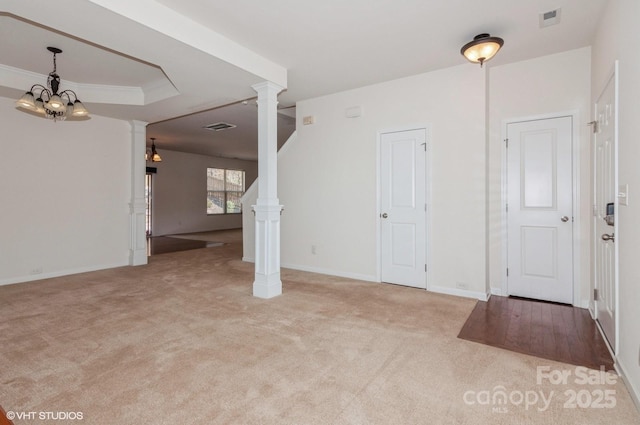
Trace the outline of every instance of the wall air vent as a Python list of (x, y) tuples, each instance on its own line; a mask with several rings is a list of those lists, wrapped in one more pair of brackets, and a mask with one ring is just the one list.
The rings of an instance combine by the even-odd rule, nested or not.
[(237, 126), (235, 125), (223, 122), (219, 122), (217, 123), (211, 124), (203, 127), (203, 128), (214, 131), (220, 131), (229, 129), (234, 128)]
[(541, 28), (547, 27), (553, 25), (560, 23), (561, 9), (552, 10), (544, 13), (540, 13), (539, 17), (540, 27)]

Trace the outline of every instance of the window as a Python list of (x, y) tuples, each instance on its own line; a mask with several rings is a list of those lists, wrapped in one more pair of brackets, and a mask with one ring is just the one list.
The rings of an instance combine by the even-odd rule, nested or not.
[(207, 214), (237, 214), (241, 213), (241, 198), (244, 193), (245, 187), (245, 172), (238, 170), (230, 170), (215, 168), (207, 168)]

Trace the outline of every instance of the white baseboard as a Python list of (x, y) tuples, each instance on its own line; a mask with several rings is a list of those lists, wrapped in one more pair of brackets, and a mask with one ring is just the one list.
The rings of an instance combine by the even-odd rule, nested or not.
[[(291, 264), (282, 264), (281, 267), (296, 270), (327, 275), (359, 280), (374, 282), (378, 282), (375, 276), (371, 276), (347, 272), (336, 271), (334, 270), (314, 267), (297, 265)], [(243, 257), (242, 261), (253, 263), (255, 263), (255, 258), (251, 257)]]
[[(380, 283), (380, 280), (375, 276), (339, 271), (316, 267), (296, 265), (294, 264), (282, 264), (281, 266), (285, 268), (302, 271), (346, 278), (364, 281)], [(491, 295), (486, 293), (464, 290), (456, 288), (452, 288), (437, 286), (431, 286), (426, 289), (432, 292), (469, 298), (477, 299), (481, 301), (487, 301)], [(256, 259), (249, 257), (243, 257), (242, 260), (248, 262), (254, 262)]]
[(329, 269), (307, 266), (303, 266), (291, 264), (282, 264), (282, 268), (287, 268), (295, 270), (303, 271), (328, 275), (371, 282), (379, 282), (376, 276), (373, 276), (355, 273), (340, 271)]
[(492, 286), (490, 293), (492, 294), (490, 295), (501, 296), (505, 296), (504, 292), (503, 292), (502, 288), (493, 288)]
[(634, 386), (633, 382), (628, 379), (624, 367), (620, 362), (616, 361), (615, 364), (615, 368), (618, 373), (621, 377), (635, 405), (638, 411), (640, 412), (640, 389)]
[(124, 262), (104, 265), (95, 265), (78, 268), (61, 270), (53, 272), (22, 276), (0, 279), (0, 286), (8, 285), (27, 282), (41, 280), (75, 274), (95, 271), (119, 267), (129, 266), (128, 260)]
[(476, 299), (482, 301), (487, 301), (491, 295), (486, 293), (466, 290), (455, 288), (444, 287), (438, 286), (429, 286), (427, 289), (432, 292), (440, 293), (445, 294), (457, 296), (467, 298), (471, 298)]

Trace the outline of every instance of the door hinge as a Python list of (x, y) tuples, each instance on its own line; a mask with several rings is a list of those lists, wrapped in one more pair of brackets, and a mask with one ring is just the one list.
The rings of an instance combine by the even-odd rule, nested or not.
[(594, 288), (594, 294), (593, 292), (594, 300), (594, 301), (598, 301), (599, 299), (598, 289), (596, 288)]
[(507, 268), (506, 271), (506, 275), (508, 278), (509, 274), (509, 268)]
[(421, 144), (424, 148), (425, 153), (427, 150), (427, 143), (425, 142)]
[(588, 123), (586, 124), (593, 127), (592, 128), (593, 133), (597, 133), (598, 131), (598, 121), (595, 120)]
[(424, 267), (424, 271), (427, 272), (427, 266), (425, 263)]
[(504, 138), (504, 142), (506, 143), (506, 148), (508, 148), (509, 140), (507, 137), (505, 140)]

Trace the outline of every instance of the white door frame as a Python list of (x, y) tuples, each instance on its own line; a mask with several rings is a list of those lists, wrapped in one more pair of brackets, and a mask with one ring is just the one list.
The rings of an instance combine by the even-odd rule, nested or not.
[(580, 124), (579, 113), (576, 109), (572, 111), (506, 119), (502, 123), (502, 137), (501, 197), (502, 262), (501, 283), (501, 296), (508, 296), (508, 280), (506, 272), (508, 261), (508, 236), (506, 203), (507, 205), (507, 147), (505, 141), (507, 137), (507, 125), (512, 123), (567, 117), (572, 117), (572, 160), (573, 164), (572, 177), (573, 197), (572, 201), (573, 235), (573, 306), (588, 308), (588, 302), (584, 303), (582, 297), (580, 266), (581, 262), (581, 244), (582, 236), (580, 230), (581, 226), (580, 207)]
[(382, 260), (381, 237), (381, 176), (381, 152), (382, 134), (415, 130), (424, 130), (426, 136), (425, 181), (425, 202), (427, 206), (425, 217), (425, 229), (426, 253), (425, 264), (427, 264), (426, 283), (426, 291), (430, 290), (432, 280), (431, 243), (431, 211), (432, 207), (431, 198), (431, 153), (432, 145), (430, 125), (424, 124), (418, 124), (413, 126), (397, 127), (384, 129), (377, 132), (376, 151), (376, 209), (375, 213), (376, 233), (376, 282), (382, 282)]

